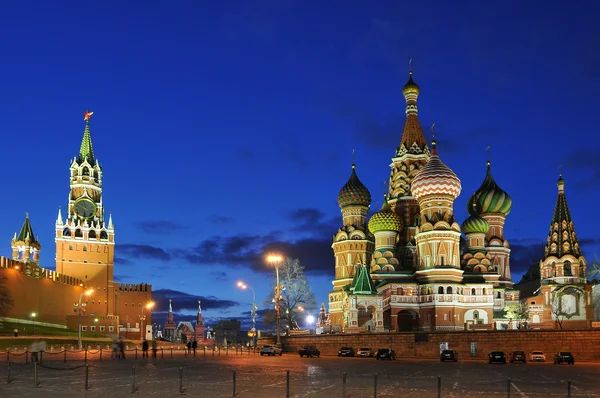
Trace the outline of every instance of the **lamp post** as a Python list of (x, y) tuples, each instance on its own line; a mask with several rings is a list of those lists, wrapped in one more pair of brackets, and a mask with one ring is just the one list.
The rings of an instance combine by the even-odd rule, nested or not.
[(151, 301), (147, 303), (143, 308), (142, 306), (142, 314), (138, 316), (140, 320), (141, 324), (140, 335), (140, 339), (141, 339), (145, 338), (144, 325), (144, 320), (146, 319), (146, 315), (144, 313), (144, 309), (146, 309), (150, 310), (154, 307), (155, 303)]
[(34, 312), (30, 314), (30, 316), (32, 319), (33, 331), (34, 336), (35, 334), (35, 318), (37, 314)]
[(276, 276), (275, 299), (276, 321), (276, 343), (278, 347), (281, 347), (280, 330), (280, 304), (282, 287), (279, 282), (279, 267), (283, 259), (282, 255), (272, 254), (267, 256), (267, 262), (275, 266)]
[(252, 347), (256, 347), (257, 336), (256, 325), (256, 309), (257, 307), (255, 301), (255, 290), (241, 281), (237, 282), (237, 286), (244, 290), (248, 288), (252, 291), (253, 296), (252, 307), (251, 315), (252, 321)]
[(82, 299), (84, 295), (86, 296), (90, 296), (94, 291), (93, 289), (89, 289), (89, 290), (84, 292), (80, 294), (78, 301), (79, 302), (74, 305), (77, 307), (78, 315), (78, 348), (80, 349), (82, 348), (81, 335), (81, 321), (82, 303)]
[(99, 320), (100, 319), (96, 318), (94, 320), (94, 325), (95, 337), (97, 337), (97, 325)]

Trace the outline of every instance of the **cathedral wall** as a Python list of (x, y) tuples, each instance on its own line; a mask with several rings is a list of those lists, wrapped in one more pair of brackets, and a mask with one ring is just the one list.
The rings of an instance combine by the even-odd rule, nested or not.
[[(13, 301), (13, 305), (7, 316), (13, 318), (31, 320), (30, 313), (36, 313), (35, 322), (43, 322), (63, 325), (67, 324), (66, 316), (75, 311), (74, 303), (77, 303), (83, 288), (79, 286), (79, 280), (65, 276), (57, 276), (55, 272), (48, 270), (42, 270), (42, 275), (52, 276), (36, 278), (23, 273), (23, 264), (19, 263), (19, 269), (15, 269), (12, 261), (5, 258), (0, 258), (2, 260), (0, 266), (0, 276), (6, 277), (6, 287)], [(52, 277), (68, 281), (70, 283), (63, 283), (52, 279)], [(12, 265), (10, 268), (5, 265)]]
[[(410, 357), (439, 359), (440, 351), (440, 343), (445, 342), (449, 343), (449, 349), (458, 350), (460, 359), (466, 359), (470, 358), (471, 343), (477, 343), (477, 356), (472, 358), (482, 360), (487, 360), (487, 355), (494, 350), (502, 350), (507, 353), (514, 350), (524, 350), (528, 356), (531, 351), (540, 350), (545, 352), (551, 362), (553, 354), (559, 351), (571, 351), (576, 360), (600, 360), (600, 330), (588, 329), (586, 330), (561, 330), (539, 331), (535, 330), (450, 332), (416, 333), (405, 332), (391, 333), (376, 333), (282, 336), (282, 343), (285, 352), (296, 352), (304, 345), (314, 345), (320, 350), (322, 355), (336, 355), (341, 346), (351, 346), (357, 349), (361, 347), (370, 347), (374, 349), (389, 347), (395, 350), (398, 357)], [(419, 342), (414, 341), (418, 338)]]

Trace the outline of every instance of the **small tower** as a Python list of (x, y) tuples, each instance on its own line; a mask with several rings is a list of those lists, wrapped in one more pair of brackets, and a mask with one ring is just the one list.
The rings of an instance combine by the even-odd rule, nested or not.
[[(16, 233), (11, 242), (12, 254), (13, 260), (18, 260), (26, 263), (30, 263), (35, 267), (39, 267), (41, 245), (34, 234), (29, 219), (27, 212), (26, 217), (18, 236)], [(26, 268), (31, 272), (30, 267)]]
[(432, 156), (427, 164), (414, 179), (411, 188), (412, 194), (419, 204), (421, 220), (420, 225), (417, 229), (416, 240), (419, 254), (417, 270), (417, 278), (420, 282), (443, 281), (461, 282), (463, 272), (460, 267), (460, 243), (461, 233), (459, 224), (454, 220), (453, 203), (460, 194), (462, 188), (460, 180), (452, 170), (442, 162), (437, 154), (435, 141), (432, 141)]
[(392, 211), (385, 195), (384, 197), (384, 203), (380, 211), (376, 213), (370, 218), (368, 226), (370, 231), (375, 236), (375, 249), (371, 263), (370, 269), (372, 273), (383, 272), (391, 272), (399, 270), (400, 264), (396, 256), (396, 250), (397, 238), (402, 228), (402, 221), (398, 215)]
[[(467, 209), (469, 216), (463, 223), (461, 229), (466, 236), (467, 244), (467, 249), (462, 258), (462, 267), (465, 272), (472, 272), (480, 274), (489, 272), (495, 274), (496, 273), (491, 264), (491, 257), (487, 254), (485, 246), (485, 237), (490, 227), (489, 223), (483, 218), (479, 214), (480, 205), (476, 196), (472, 195), (469, 200), (467, 205)], [(496, 277), (491, 279), (498, 279), (497, 275)]]
[(473, 195), (480, 205), (478, 209), (480, 216), (486, 220), (490, 227), (486, 235), (486, 250), (492, 260), (492, 266), (495, 272), (499, 273), (500, 277), (498, 284), (505, 287), (509, 288), (513, 285), (509, 262), (510, 258), (510, 246), (508, 242), (504, 237), (504, 228), (505, 220), (512, 208), (512, 200), (508, 194), (498, 186), (491, 173), (491, 163), (488, 159), (486, 176), (482, 184)]
[(169, 299), (169, 305), (168, 310), (167, 321), (164, 326), (164, 336), (165, 340), (172, 342), (176, 342), (175, 340), (176, 326), (174, 319), (172, 305), (172, 301), (173, 300)]
[(332, 246), (335, 258), (335, 273), (334, 290), (338, 290), (350, 283), (354, 274), (355, 264), (369, 264), (370, 256), (374, 248), (373, 240), (368, 231), (366, 219), (371, 202), (371, 194), (358, 178), (355, 164), (353, 164), (350, 178), (340, 191), (338, 195), (338, 204), (341, 210), (343, 225), (336, 233)]
[(383, 331), (383, 296), (378, 294), (373, 281), (366, 265), (359, 264), (350, 287), (344, 317), (345, 320), (344, 325), (346, 332), (354, 332), (362, 330), (371, 331)]
[(201, 307), (201, 302), (202, 301), (198, 300), (198, 307), (197, 318), (194, 330), (194, 339), (199, 343), (203, 342), (205, 337), (205, 326), (203, 322), (202, 312)]

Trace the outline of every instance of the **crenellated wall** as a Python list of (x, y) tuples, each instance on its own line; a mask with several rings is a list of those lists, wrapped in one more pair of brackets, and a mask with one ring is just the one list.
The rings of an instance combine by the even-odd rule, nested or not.
[[(304, 345), (314, 345), (320, 350), (322, 355), (336, 355), (341, 346), (351, 346), (356, 350), (362, 347), (369, 347), (375, 350), (379, 348), (391, 348), (395, 350), (398, 357), (409, 357), (437, 359), (440, 354), (440, 343), (447, 342), (450, 349), (458, 350), (460, 359), (475, 359), (486, 360), (488, 353), (494, 350), (502, 350), (506, 353), (515, 350), (524, 350), (528, 356), (531, 351), (538, 350), (544, 351), (547, 356), (547, 361), (552, 361), (553, 354), (559, 351), (568, 351), (572, 352), (576, 360), (600, 360), (600, 329), (585, 330), (543, 330), (487, 331), (412, 333), (408, 332), (388, 333), (309, 335), (288, 336), (282, 337), (282, 344), (285, 352), (296, 352)], [(477, 343), (477, 357), (470, 357), (471, 343)]]

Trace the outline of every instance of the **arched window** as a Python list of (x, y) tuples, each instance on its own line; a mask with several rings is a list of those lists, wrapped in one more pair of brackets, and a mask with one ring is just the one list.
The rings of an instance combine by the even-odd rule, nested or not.
[(477, 320), (478, 318), (479, 320), (479, 314), (478, 310), (475, 310), (473, 313), (473, 318)]
[(564, 264), (564, 275), (567, 276), (572, 276), (572, 271), (571, 264), (569, 261), (565, 261)]
[(100, 234), (100, 239), (108, 239), (108, 236), (106, 232), (104, 231), (103, 230)]
[(89, 233), (89, 235), (88, 235), (90, 239), (96, 239), (97, 236), (95, 231), (93, 230), (92, 229)]
[(66, 227), (63, 231), (63, 236), (70, 236), (71, 234), (70, 230), (67, 228)]
[(89, 176), (89, 171), (88, 167), (84, 167), (82, 171), (82, 175), (85, 176)]
[(501, 299), (501, 293), (502, 292), (498, 291), (497, 296), (498, 299)]
[(76, 229), (75, 233), (75, 237), (81, 237), (83, 236), (82, 233), (81, 229)]
[(471, 295), (476, 295), (476, 291), (473, 287), (471, 290)]
[(416, 216), (415, 217), (415, 224), (417, 227), (420, 226), (420, 216), (418, 215)]
[(453, 292), (453, 290), (451, 286), (448, 286), (447, 289), (447, 294), (452, 294)]
[(438, 289), (438, 294), (443, 294), (444, 292), (444, 290), (442, 286), (441, 285)]
[(83, 251), (86, 252), (87, 252), (87, 245), (84, 245), (83, 247)]

